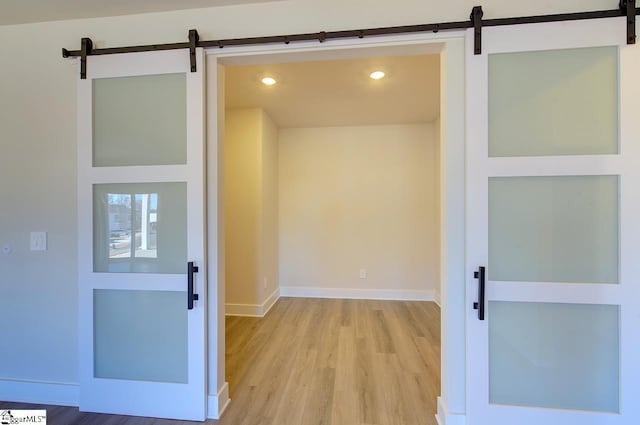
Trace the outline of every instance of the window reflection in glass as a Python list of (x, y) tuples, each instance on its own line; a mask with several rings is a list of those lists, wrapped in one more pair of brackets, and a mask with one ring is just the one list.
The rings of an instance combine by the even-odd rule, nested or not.
[[(134, 257), (145, 258), (157, 258), (157, 224), (158, 214), (157, 210), (158, 200), (158, 193), (132, 194), (108, 193), (109, 213), (109, 258), (130, 258)], [(135, 199), (133, 205), (131, 199)]]
[(93, 248), (94, 272), (107, 273), (147, 273), (180, 274), (184, 273), (187, 260), (187, 220), (186, 183), (181, 182), (143, 183), (99, 184), (94, 185), (93, 234), (94, 241)]
[(109, 258), (125, 258), (130, 257), (131, 245), (131, 196), (127, 194), (117, 194), (109, 193), (108, 196), (109, 211), (108, 215), (109, 219), (109, 242), (110, 246), (109, 253)]

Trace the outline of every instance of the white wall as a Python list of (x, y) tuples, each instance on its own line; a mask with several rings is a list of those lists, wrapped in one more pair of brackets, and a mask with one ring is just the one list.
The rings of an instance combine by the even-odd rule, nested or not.
[[(280, 240), (280, 283), (283, 294), (321, 294), (337, 296), (369, 296), (433, 299), (438, 280), (439, 254), (438, 228), (438, 166), (437, 145), (434, 124), (299, 128), (280, 129), (280, 200), (279, 204)], [(366, 280), (359, 277), (359, 269), (366, 269)]]
[[(76, 84), (78, 76), (77, 61), (61, 59), (60, 48), (80, 48), (80, 37), (89, 36), (100, 47), (186, 41), (188, 28), (198, 28), (202, 39), (227, 38), (325, 30), (412, 24), (450, 20), (466, 20), (475, 1), (444, 2), (433, 0), (404, 0), (401, 5), (383, 0), (327, 0), (323, 1), (291, 0), (280, 2), (129, 16), (0, 27), (0, 207), (0, 246), (10, 242), (16, 251), (8, 256), (0, 255), (0, 331), (3, 341), (11, 341), (0, 346), (0, 378), (77, 383), (77, 269), (76, 180)], [(506, 0), (486, 0), (482, 2), (487, 18), (505, 16), (616, 8), (618, 2), (613, 0), (580, 0), (525, 2)], [(222, 349), (215, 338), (210, 338), (210, 394), (215, 394), (224, 384)], [(27, 244), (30, 230), (49, 231), (49, 251), (39, 254), (28, 252)], [(211, 328), (221, 330), (222, 322), (213, 308), (209, 315)], [(208, 128), (217, 129), (216, 115), (209, 114)], [(34, 341), (46, 347), (46, 355), (32, 349)], [(209, 218), (217, 206), (216, 201), (209, 199)], [(216, 264), (210, 264), (209, 278), (217, 276)], [(456, 402), (453, 411), (464, 412), (464, 403)], [(0, 381), (0, 394), (7, 388), (6, 381)], [(219, 294), (212, 293), (209, 300), (219, 302)], [(210, 148), (210, 159), (216, 159), (217, 152)], [(451, 370), (463, 370), (464, 366), (456, 363)], [(215, 65), (208, 68), (215, 78)]]
[(225, 161), (224, 165), (225, 181), (224, 207), (225, 211), (225, 248), (226, 294), (227, 314), (243, 314), (262, 315), (261, 306), (278, 287), (278, 189), (277, 185), (278, 155), (278, 129), (270, 118), (263, 110), (256, 108), (226, 110), (225, 131)]
[[(0, 248), (10, 244), (12, 251), (7, 255), (0, 251), (0, 335), (0, 379), (74, 383), (78, 382), (77, 331), (77, 299), (76, 128), (75, 67), (56, 58), (59, 52), (53, 50), (55, 44), (67, 40), (59, 33), (50, 41), (35, 28), (17, 27), (12, 28), (0, 27), (0, 53), (4, 58), (0, 67)], [(48, 250), (44, 252), (29, 252), (29, 231), (48, 231)], [(41, 49), (36, 55), (22, 55), (28, 39), (42, 41)], [(13, 59), (23, 57), (21, 62)]]

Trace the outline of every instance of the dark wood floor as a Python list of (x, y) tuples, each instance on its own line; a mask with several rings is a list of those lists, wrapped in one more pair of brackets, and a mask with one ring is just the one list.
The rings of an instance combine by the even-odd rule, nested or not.
[[(435, 425), (435, 402), (440, 388), (440, 310), (436, 304), (427, 302), (378, 301), (282, 298), (265, 318), (228, 317), (226, 325), (227, 374), (232, 402), (220, 421), (208, 420), (207, 424), (232, 425)], [(79, 412), (76, 408), (0, 402), (0, 409), (47, 408), (48, 424), (83, 425), (101, 424), (112, 425), (175, 425), (186, 422)]]

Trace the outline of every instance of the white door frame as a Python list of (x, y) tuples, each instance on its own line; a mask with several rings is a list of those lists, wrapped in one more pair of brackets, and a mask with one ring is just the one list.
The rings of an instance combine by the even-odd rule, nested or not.
[(464, 31), (447, 32), (376, 37), (350, 40), (333, 40), (323, 44), (315, 42), (275, 45), (215, 48), (207, 49), (208, 62), (207, 89), (207, 158), (208, 170), (207, 184), (209, 291), (209, 401), (208, 417), (218, 419), (229, 402), (228, 385), (225, 381), (225, 305), (223, 231), (223, 143), (224, 117), (223, 68), (220, 64), (234, 64), (285, 61), (290, 61), (294, 53), (297, 60), (350, 58), (385, 54), (385, 50), (408, 54), (441, 53), (441, 164), (441, 247), (441, 348), (442, 352), (441, 371), (442, 392), (438, 400), (438, 421), (442, 424), (464, 424), (466, 401), (465, 279), (465, 129), (464, 79), (465, 73), (464, 48)]

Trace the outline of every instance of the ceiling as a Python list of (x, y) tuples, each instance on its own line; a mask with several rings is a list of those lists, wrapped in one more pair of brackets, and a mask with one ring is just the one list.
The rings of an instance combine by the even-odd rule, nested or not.
[(0, 0), (0, 25), (9, 25), (27, 23), (75, 19), (103, 17), (155, 12), (211, 7), (228, 5), (267, 2), (273, 0), (136, 0)]
[[(244, 108), (261, 107), (281, 127), (310, 127), (418, 123), (431, 122), (439, 117), (440, 62), (438, 54), (423, 55), (391, 56), (354, 59), (232, 66), (225, 67), (225, 99), (227, 108)], [(372, 80), (368, 75), (375, 70), (383, 70), (387, 75), (381, 80)], [(263, 85), (260, 80), (267, 75), (275, 78), (278, 82), (272, 86)]]

